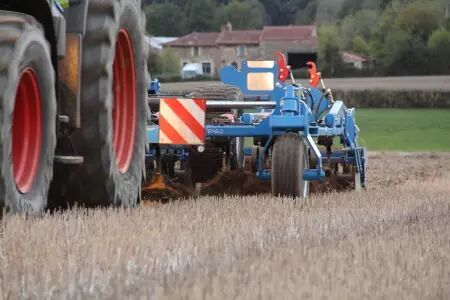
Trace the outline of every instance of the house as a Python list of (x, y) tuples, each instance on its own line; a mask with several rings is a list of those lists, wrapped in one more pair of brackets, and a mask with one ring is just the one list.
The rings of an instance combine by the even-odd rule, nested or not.
[(164, 44), (164, 47), (171, 47), (179, 57), (182, 66), (192, 63), (202, 64), (204, 74), (208, 74), (212, 76), (217, 75), (218, 70), (225, 65), (233, 65), (237, 67), (245, 60), (268, 59), (273, 58), (276, 51), (283, 51), (287, 56), (288, 62), (294, 69), (304, 67), (308, 60), (317, 61), (318, 42), (316, 26), (267, 26), (260, 30), (233, 30), (232, 25), (229, 23), (221, 27), (221, 32), (193, 32), (176, 40)]
[(353, 67), (360, 70), (367, 67), (369, 63), (369, 61), (368, 57), (362, 55), (347, 51), (343, 51), (342, 53), (341, 51), (341, 58), (344, 63)]

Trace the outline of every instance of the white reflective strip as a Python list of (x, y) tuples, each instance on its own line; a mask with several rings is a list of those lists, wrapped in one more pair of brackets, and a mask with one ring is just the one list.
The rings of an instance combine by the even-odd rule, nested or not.
[(160, 139), (159, 137), (159, 142), (163, 144), (171, 144), (172, 142), (166, 135), (162, 130), (160, 130), (159, 135)]
[(273, 68), (275, 64), (275, 62), (273, 61), (247, 61), (247, 63), (248, 67), (253, 68)]
[(161, 106), (160, 113), (164, 118), (184, 139), (189, 144), (204, 144), (192, 131), (176, 113), (162, 100)]
[(190, 112), (190, 113), (199, 123), (203, 127), (204, 127), (205, 119), (205, 112), (191, 99), (181, 99), (183, 100), (179, 100), (179, 102), (186, 110)]

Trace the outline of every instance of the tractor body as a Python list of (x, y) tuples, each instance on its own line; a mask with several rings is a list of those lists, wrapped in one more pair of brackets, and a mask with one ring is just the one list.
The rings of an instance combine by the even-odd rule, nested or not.
[(71, 1), (39, 0), (27, 1), (5, 0), (0, 5), (0, 10), (7, 12), (18, 12), (32, 17), (42, 26), (45, 37), (50, 47), (52, 64), (56, 77), (56, 88), (58, 91), (58, 110), (61, 115), (67, 116), (67, 122), (71, 127), (80, 128), (80, 82), (81, 68), (82, 42), (85, 31), (85, 26), (87, 14), (88, 1)]

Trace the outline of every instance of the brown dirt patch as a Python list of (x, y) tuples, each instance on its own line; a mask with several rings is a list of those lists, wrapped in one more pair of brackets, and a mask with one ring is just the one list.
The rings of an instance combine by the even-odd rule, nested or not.
[(243, 196), (270, 193), (271, 189), (271, 184), (267, 181), (263, 181), (259, 179), (252, 173), (246, 170), (235, 170), (222, 172), (216, 177), (202, 186), (201, 193), (203, 195), (239, 195)]
[[(422, 181), (431, 180), (441, 177), (445, 174), (450, 173), (450, 154), (438, 153), (402, 153), (378, 152), (369, 154), (368, 175), (368, 190), (375, 190), (384, 189), (390, 186), (402, 185), (410, 181)], [(246, 170), (223, 171), (216, 177), (202, 185), (200, 195), (222, 196), (229, 195), (237, 195), (244, 196), (264, 194), (270, 194), (271, 190), (271, 186), (270, 181), (261, 181), (252, 173)], [(143, 192), (143, 199), (149, 201), (158, 201), (165, 202), (175, 199), (185, 199), (197, 196), (195, 189), (173, 181), (167, 183), (167, 188)], [(338, 179), (332, 185), (328, 182), (319, 183), (319, 182), (312, 183), (311, 188), (311, 193), (316, 193), (343, 192), (352, 187), (346, 179)]]

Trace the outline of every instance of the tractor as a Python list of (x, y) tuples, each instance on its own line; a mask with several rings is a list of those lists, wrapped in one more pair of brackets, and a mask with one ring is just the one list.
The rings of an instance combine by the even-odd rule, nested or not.
[(143, 176), (146, 138), (147, 104), (147, 52), (145, 40), (145, 20), (139, 0), (1, 0), (0, 8), (0, 210), (8, 212), (38, 215), (48, 208), (67, 207), (74, 203), (84, 206), (119, 206), (132, 207), (139, 201), (141, 184)]

